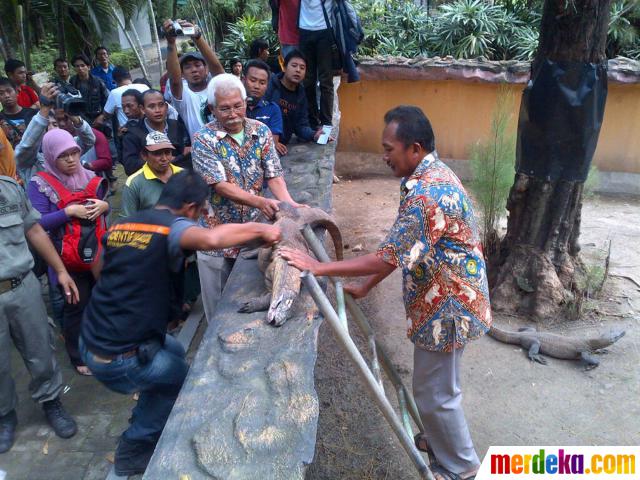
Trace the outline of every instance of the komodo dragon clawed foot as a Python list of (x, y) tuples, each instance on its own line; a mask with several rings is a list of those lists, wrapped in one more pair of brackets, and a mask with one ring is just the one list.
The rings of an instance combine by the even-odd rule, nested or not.
[(264, 311), (268, 310), (271, 302), (271, 292), (266, 292), (266, 293), (258, 297), (253, 298), (247, 301), (242, 303), (241, 307), (238, 310), (238, 312), (245, 313), (251, 313), (260, 311)]
[(531, 361), (534, 361), (543, 365), (547, 365), (547, 361), (539, 352), (541, 344), (537, 342), (531, 345), (528, 351), (528, 356)]
[(581, 352), (580, 355), (582, 361), (584, 366), (584, 370), (586, 371), (591, 370), (599, 366), (599, 360), (595, 359), (594, 357), (590, 355), (586, 352)]

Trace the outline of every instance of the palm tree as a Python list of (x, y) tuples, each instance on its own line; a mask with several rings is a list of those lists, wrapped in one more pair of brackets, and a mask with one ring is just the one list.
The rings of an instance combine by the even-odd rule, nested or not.
[(158, 34), (158, 28), (155, 19), (155, 14), (152, 0), (147, 0), (147, 5), (149, 18), (151, 23), (151, 31), (153, 40), (156, 45), (159, 68), (158, 77), (158, 82), (163, 72), (163, 62), (160, 42)]

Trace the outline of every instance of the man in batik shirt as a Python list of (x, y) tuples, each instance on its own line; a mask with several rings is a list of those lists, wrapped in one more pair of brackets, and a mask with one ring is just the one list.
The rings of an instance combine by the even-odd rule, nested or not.
[(416, 446), (434, 455), (433, 472), (438, 480), (473, 478), (480, 465), (462, 409), (459, 376), (460, 359), (466, 344), (487, 332), (491, 323), (491, 314), (485, 264), (471, 202), (457, 177), (437, 156), (432, 128), (422, 111), (414, 106), (400, 106), (385, 114), (385, 128), (383, 134), (384, 159), (396, 177), (402, 177), (400, 206), (398, 216), (389, 234), (375, 253), (339, 262), (320, 263), (300, 251), (283, 249), (282, 256), (295, 266), (321, 276), (368, 276), (363, 284), (345, 287), (356, 298), (365, 296), (369, 290), (398, 267), (402, 269), (405, 307), (408, 321), (408, 336), (415, 346), (413, 384), (414, 395), (425, 429), (424, 434), (416, 436)]
[[(208, 100), (216, 119), (194, 134), (192, 156), (194, 170), (199, 173), (211, 187), (210, 209), (203, 219), (211, 227), (221, 224), (251, 222), (262, 212), (267, 218), (272, 218), (278, 210), (279, 201), (285, 201), (297, 207), (302, 206), (293, 201), (287, 189), (281, 166), (269, 128), (258, 121), (246, 118), (246, 91), (238, 77), (230, 74), (220, 74), (213, 78), (208, 85)], [(239, 252), (238, 248), (198, 253), (198, 264), (204, 309), (207, 319), (211, 320), (229, 274)], [(267, 198), (262, 195), (265, 182), (275, 199)]]

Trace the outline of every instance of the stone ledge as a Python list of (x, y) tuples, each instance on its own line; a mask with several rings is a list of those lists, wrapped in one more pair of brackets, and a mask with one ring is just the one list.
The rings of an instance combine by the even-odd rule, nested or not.
[[(530, 62), (513, 60), (505, 61), (490, 61), (480, 57), (476, 59), (457, 59), (449, 56), (444, 58), (438, 57), (429, 58), (425, 57), (408, 58), (402, 57), (362, 57), (358, 66), (362, 80), (429, 80), (433, 81), (454, 80), (484, 83), (501, 83), (524, 84), (528, 82), (530, 74)], [(640, 84), (640, 61), (630, 59), (623, 57), (617, 57), (608, 61), (608, 78), (611, 83), (624, 84)]]
[[(210, 322), (193, 361), (187, 378), (144, 476), (147, 480), (178, 478), (186, 474), (190, 480), (221, 479), (303, 479), (307, 465), (313, 461), (317, 428), (318, 402), (314, 384), (314, 371), (317, 354), (317, 333), (321, 322), (314, 304), (306, 292), (301, 293), (292, 316), (281, 328), (274, 328), (264, 322), (266, 312), (243, 314), (237, 312), (243, 300), (260, 295), (264, 290), (263, 276), (255, 261), (240, 258), (234, 266), (215, 316)], [(335, 143), (324, 146), (309, 144), (291, 145), (289, 154), (282, 161), (288, 186), (294, 199), (328, 210), (331, 205), (331, 198)]]

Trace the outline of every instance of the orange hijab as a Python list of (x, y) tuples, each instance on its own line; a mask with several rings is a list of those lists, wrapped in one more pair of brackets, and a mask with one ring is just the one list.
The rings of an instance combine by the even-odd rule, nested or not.
[(12, 178), (16, 178), (16, 166), (14, 158), (14, 151), (12, 147), (3, 130), (0, 127), (0, 175), (8, 176)]

